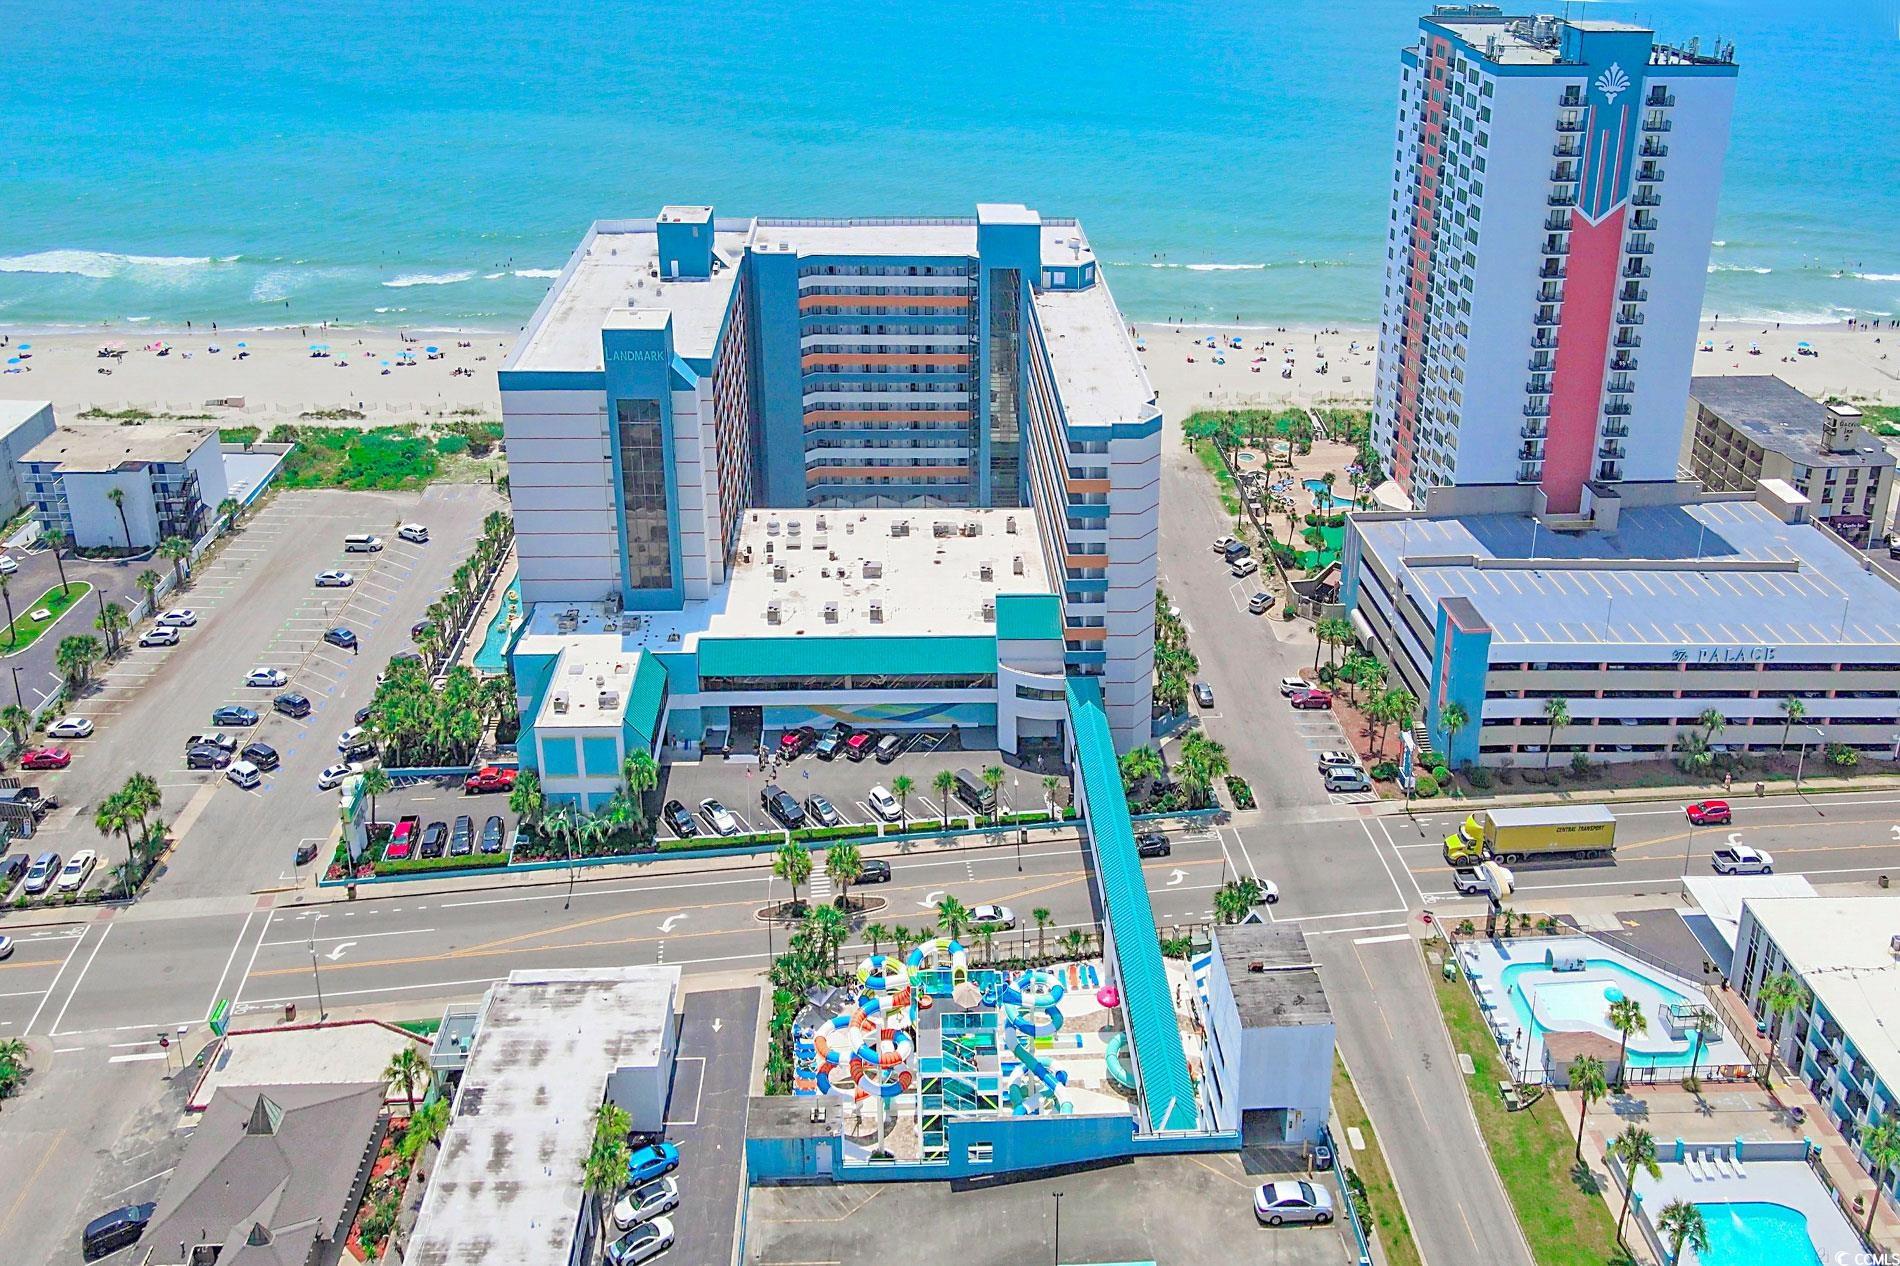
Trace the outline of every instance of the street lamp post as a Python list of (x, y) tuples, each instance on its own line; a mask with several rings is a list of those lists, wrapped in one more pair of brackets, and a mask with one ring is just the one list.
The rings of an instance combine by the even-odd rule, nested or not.
[(1061, 1261), (1060, 1248), (1060, 1215), (1061, 1203), (1064, 1193), (1056, 1190), (1053, 1195), (1055, 1209), (1054, 1216), (1054, 1223), (1053, 1266), (1060, 1266)]
[(1686, 876), (1694, 846), (1696, 824), (1692, 818), (1689, 825), (1688, 840), (1685, 849), (1681, 874)]
[(308, 946), (313, 972), (313, 976), (319, 1009), (318, 1019), (320, 1023), (327, 1017), (321, 987), (320, 972), (315, 944), (317, 928), (325, 914), (317, 912), (312, 921)]
[[(1801, 745), (1797, 768), (1797, 776), (1795, 786), (1798, 793), (1800, 788), (1805, 764), (1805, 752), (1809, 740), (1804, 736)], [(1818, 727), (1809, 727), (1809, 731), (1817, 742), (1825, 743), (1825, 735)]]

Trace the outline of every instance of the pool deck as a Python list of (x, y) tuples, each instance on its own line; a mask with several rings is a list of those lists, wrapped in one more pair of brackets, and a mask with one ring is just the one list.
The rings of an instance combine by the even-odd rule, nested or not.
[[(1823, 1263), (1856, 1261), (1864, 1252), (1857, 1234), (1808, 1165), (1800, 1160), (1747, 1161), (1744, 1147), (1745, 1176), (1694, 1177), (1688, 1167), (1671, 1160), (1662, 1161), (1660, 1180), (1639, 1172), (1635, 1188), (1647, 1215), (1653, 1219), (1666, 1205), (1678, 1199), (1694, 1204), (1767, 1202), (1794, 1209), (1806, 1218), (1808, 1235)], [(1659, 1149), (1667, 1156), (1674, 1152), (1674, 1142), (1659, 1140)], [(1714, 1145), (1690, 1144), (1691, 1153), (1717, 1150)], [(1732, 1144), (1718, 1150), (1732, 1151)]]

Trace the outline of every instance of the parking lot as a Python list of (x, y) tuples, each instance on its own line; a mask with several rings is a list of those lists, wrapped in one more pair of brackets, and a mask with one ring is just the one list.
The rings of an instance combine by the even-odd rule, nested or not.
[(513, 842), (517, 816), (508, 808), (508, 795), (497, 793), (466, 795), (460, 777), (398, 783), (397, 790), (376, 798), (377, 821), (393, 824), (410, 815), (419, 818), (423, 830), (436, 821), (451, 827), (459, 815), (469, 815), (478, 843), (488, 819), (492, 816), (501, 817), (504, 841)]
[[(373, 695), (375, 674), (392, 653), (410, 646), (409, 630), (470, 550), (483, 516), (500, 503), (487, 486), (446, 485), (416, 493), (286, 492), (247, 522), (168, 606), (191, 608), (198, 617), (176, 646), (133, 650), (109, 667), (70, 711), (95, 721), (92, 737), (60, 742), (75, 754), (68, 770), (32, 774), (32, 781), (62, 802), (25, 848), (70, 854), (76, 848), (97, 848), (108, 865), (124, 850), (92, 828), (97, 804), (138, 770), (156, 778), (164, 800), (158, 813), (180, 842), (159, 881), (169, 898), (226, 895), (299, 882), (292, 855), (303, 839), (328, 840), (336, 824), (335, 793), (316, 790), (318, 771), (339, 759), (334, 741)], [(261, 741), (276, 750), (282, 763), (253, 790), (240, 790), (217, 771), (187, 769), (186, 737), (211, 730), (213, 709), (239, 703), (262, 714), (259, 725), (229, 730), (241, 745)], [(299, 720), (271, 712), (271, 699), (285, 688), (307, 696), (311, 714)], [(361, 530), (380, 533), (387, 546), (378, 553), (345, 554), (343, 535)], [(244, 678), (255, 667), (278, 667), (289, 679), (282, 689), (246, 687)], [(321, 642), (324, 630), (339, 623), (352, 629), (361, 641), (356, 655)], [(420, 547), (396, 540), (393, 526), (409, 519), (430, 526), (432, 541)], [(317, 589), (313, 576), (330, 567), (348, 570), (357, 578), (352, 587)]]
[[(895, 777), (906, 775), (915, 783), (905, 806), (911, 819), (944, 817), (945, 808), (932, 782), (941, 771), (967, 769), (979, 776), (986, 766), (1001, 765), (1005, 775), (998, 794), (1003, 813), (1044, 809), (1043, 772), (1010, 763), (1015, 760), (994, 750), (972, 750), (940, 744), (940, 730), (913, 744), (887, 765), (869, 757), (855, 762), (841, 755), (827, 762), (808, 752), (782, 765), (716, 757), (663, 766), (660, 801), (676, 799), (697, 816), (699, 803), (708, 797), (720, 800), (748, 831), (776, 829), (779, 824), (760, 807), (761, 790), (774, 782), (803, 803), (811, 794), (824, 794), (848, 825), (873, 825), (880, 821), (865, 798), (874, 785), (890, 790)], [(971, 810), (952, 796), (951, 814), (967, 817)], [(1069, 804), (1066, 777), (1059, 803)], [(662, 825), (662, 838), (674, 838), (674, 831)], [(698, 825), (702, 835), (711, 833), (702, 817)]]

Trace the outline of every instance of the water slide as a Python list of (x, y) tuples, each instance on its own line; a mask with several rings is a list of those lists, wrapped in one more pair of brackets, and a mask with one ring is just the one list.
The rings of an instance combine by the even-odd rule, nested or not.
[[(1060, 1097), (1059, 1088), (1066, 1085), (1068, 1073), (1051, 1069), (1037, 1057), (1028, 1040), (1018, 1039), (1011, 1051), (1022, 1067), (1010, 1088), (1009, 1095), (1013, 1110), (1018, 1115), (1047, 1112), (1062, 1114), (1073, 1112), (1073, 1103)], [(1038, 1102), (1030, 1100), (1023, 1073), (1041, 1083), (1043, 1098)]]

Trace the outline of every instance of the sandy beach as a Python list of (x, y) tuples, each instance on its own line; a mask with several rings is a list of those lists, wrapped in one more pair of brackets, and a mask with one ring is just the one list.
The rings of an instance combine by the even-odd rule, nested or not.
[[(373, 424), (472, 410), (500, 417), (495, 373), (513, 342), (513, 332), (440, 332), (380, 330), (164, 331), (136, 328), (78, 334), (11, 334), (0, 348), (0, 398), (51, 399), (62, 419), (75, 420), (87, 409), (214, 417), (233, 426), (307, 420), (303, 415), (343, 409), (359, 411)], [(1363, 404), (1373, 397), (1376, 332), (1372, 327), (1286, 328), (1146, 325), (1135, 327), (1149, 375), (1171, 416), (1202, 406)], [(1900, 404), (1900, 330), (1723, 322), (1703, 325), (1694, 366), (1699, 374), (1775, 373), (1811, 395)], [(1818, 355), (1795, 354), (1805, 341)], [(101, 357), (101, 347), (117, 348), (120, 355)]]

